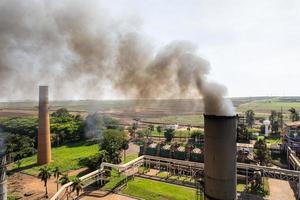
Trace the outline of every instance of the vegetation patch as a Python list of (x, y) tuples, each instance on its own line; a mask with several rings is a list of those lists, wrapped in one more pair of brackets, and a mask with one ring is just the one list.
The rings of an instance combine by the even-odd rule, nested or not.
[(126, 154), (126, 156), (124, 160), (123, 159), (123, 163), (127, 163), (137, 158), (138, 158), (138, 152), (133, 152), (135, 153), (130, 153)]
[(160, 200), (164, 199), (179, 200), (189, 200), (196, 199), (196, 190), (189, 188), (166, 183), (137, 177), (132, 180), (128, 182), (127, 187), (121, 192), (123, 193), (132, 196), (142, 198), (149, 200)]
[(114, 189), (119, 186), (120, 186), (122, 182), (126, 179), (126, 176), (119, 173), (115, 170), (114, 169), (111, 171), (111, 175), (109, 181), (110, 182), (108, 182), (101, 188), (104, 190), (110, 190)]
[[(77, 142), (75, 143), (67, 144), (59, 147), (53, 148), (52, 149), (52, 161), (48, 166), (51, 168), (55, 166), (58, 166), (62, 171), (66, 171), (78, 169), (82, 167), (79, 163), (80, 159), (91, 156), (98, 152), (99, 148), (99, 145), (91, 142)], [(13, 164), (12, 169), (13, 170), (18, 170), (18, 168), (24, 172), (33, 175), (37, 175), (39, 171), (39, 168), (43, 167), (36, 164), (37, 160), (37, 156), (36, 155), (29, 157), (20, 160), (20, 164), (19, 168), (17, 164)]]

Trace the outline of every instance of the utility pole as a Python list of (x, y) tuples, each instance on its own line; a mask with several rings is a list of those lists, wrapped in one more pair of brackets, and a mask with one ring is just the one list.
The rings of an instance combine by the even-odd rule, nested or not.
[(281, 133), (283, 133), (283, 109), (281, 105)]

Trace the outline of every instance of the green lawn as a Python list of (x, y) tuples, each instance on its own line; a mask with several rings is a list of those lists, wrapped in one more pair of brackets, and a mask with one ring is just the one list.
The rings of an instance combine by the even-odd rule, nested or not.
[[(98, 144), (94, 144), (89, 142), (75, 142), (77, 143), (73, 143), (65, 145), (60, 147), (52, 148), (52, 162), (47, 166), (51, 167), (58, 166), (64, 171), (72, 170), (81, 168), (83, 166), (80, 166), (79, 161), (81, 159), (89, 156), (95, 154), (98, 150)], [(37, 157), (35, 154), (34, 156), (28, 157), (21, 160), (21, 164), (20, 169), (21, 170), (26, 173), (34, 175), (37, 175), (41, 166), (36, 166)], [(13, 169), (17, 169), (17, 165), (15, 163), (12, 167)]]
[(126, 154), (126, 157), (124, 161), (123, 159), (123, 163), (126, 163), (131, 161), (137, 158), (138, 156), (138, 152), (136, 152), (132, 153)]
[(115, 170), (114, 169), (111, 171), (111, 175), (109, 180), (110, 181), (106, 183), (106, 184), (101, 188), (105, 190), (109, 190), (113, 189), (121, 183), (121, 181), (122, 181), (127, 177), (124, 175), (120, 174)]
[[(282, 138), (278, 137), (268, 137), (270, 138), (266, 138), (267, 145), (268, 144), (275, 144), (282, 143)], [(266, 137), (262, 136), (258, 136), (257, 139), (258, 140), (262, 139), (262, 140)]]
[(136, 177), (135, 176), (134, 180), (129, 181), (128, 184), (122, 192), (123, 193), (132, 196), (142, 198), (149, 200), (166, 200), (164, 199), (173, 200), (191, 200), (196, 199), (196, 191), (193, 189), (181, 186), (179, 186), (162, 182)]

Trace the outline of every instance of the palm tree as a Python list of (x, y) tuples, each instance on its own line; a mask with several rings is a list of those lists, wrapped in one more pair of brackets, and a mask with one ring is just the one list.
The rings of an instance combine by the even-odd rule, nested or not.
[(57, 186), (57, 190), (58, 192), (59, 182), (58, 180), (60, 175), (62, 175), (61, 169), (57, 166), (56, 166), (53, 171), (52, 171), (54, 176), (56, 179)]
[(62, 176), (59, 180), (59, 182), (61, 185), (65, 185), (66, 183), (70, 182), (70, 178), (69, 178), (68, 174), (62, 174)]
[(293, 121), (299, 121), (300, 117), (299, 118), (299, 113), (297, 112), (295, 108), (294, 109), (293, 107), (289, 109), (290, 115), (290, 119)]
[(191, 126), (190, 123), (187, 128), (188, 134), (188, 136), (186, 133), (186, 143), (188, 143), (188, 138), (190, 138), (190, 134)]
[(47, 186), (48, 178), (49, 180), (51, 176), (51, 172), (50, 167), (49, 169), (46, 165), (45, 167), (39, 169), (40, 173), (39, 171), (38, 177), (42, 180), (40, 181), (44, 181), (45, 193), (46, 191), (45, 195), (47, 199), (48, 197), (48, 191)]
[(8, 162), (11, 162), (12, 160), (12, 154), (16, 146), (16, 144), (11, 143), (7, 143), (6, 146), (5, 154), (6, 153), (8, 157)]
[(254, 111), (250, 109), (251, 110), (247, 110), (245, 113), (246, 117), (246, 121), (248, 125), (248, 127), (252, 128), (253, 125), (255, 121), (255, 115)]
[(76, 191), (76, 194), (78, 198), (80, 192), (83, 188), (83, 184), (81, 180), (77, 177), (75, 177), (72, 182), (73, 182), (72, 187), (72, 192)]
[[(69, 181), (70, 183), (70, 179), (68, 175), (69, 174), (62, 174), (62, 176), (59, 180), (59, 183), (62, 185), (64, 185), (68, 183)], [(69, 193), (68, 189), (69, 187), (66, 188), (67, 196), (67, 200), (69, 199)]]
[(157, 126), (156, 129), (159, 134), (159, 142), (160, 140), (160, 136), (162, 131), (162, 127), (161, 126)]

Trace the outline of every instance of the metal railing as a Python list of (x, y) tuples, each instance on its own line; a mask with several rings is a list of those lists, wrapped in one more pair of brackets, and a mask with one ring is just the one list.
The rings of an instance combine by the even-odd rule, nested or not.
[[(103, 175), (106, 167), (111, 168), (117, 169), (119, 172), (123, 172), (133, 167), (135, 167), (143, 164), (144, 156), (141, 156), (125, 164), (118, 165), (104, 162), (101, 164), (100, 169), (94, 171), (79, 178), (82, 182), (83, 183), (83, 187), (87, 187), (89, 185), (99, 180), (102, 180), (103, 178), (102, 174)], [(61, 187), (57, 193), (50, 199), (53, 200), (60, 200), (64, 199), (69, 195), (72, 188), (73, 182), (69, 182)]]
[[(100, 169), (83, 176), (79, 178), (83, 183), (85, 187), (89, 185), (98, 180), (101, 180), (101, 176), (105, 171), (105, 167), (117, 169), (120, 172), (124, 172), (134, 167), (138, 167), (144, 165), (150, 167), (155, 167), (159, 169), (165, 169), (174, 171), (176, 173), (183, 174), (187, 174), (190, 176), (195, 178), (203, 174), (204, 168), (204, 163), (193, 162), (167, 158), (152, 156), (145, 155), (137, 158), (125, 164), (118, 165), (104, 162), (101, 164)], [(274, 168), (241, 163), (237, 163), (237, 171), (239, 172), (243, 170), (248, 173), (252, 171), (261, 171), (263, 176), (277, 179), (295, 182), (299, 184), (300, 178), (300, 171), (291, 170)], [(59, 200), (64, 199), (70, 190), (69, 188), (72, 187), (73, 182), (69, 182), (61, 187), (59, 191), (50, 199), (53, 200)]]
[(289, 145), (287, 148), (287, 156), (288, 162), (293, 168), (295, 170), (299, 171), (300, 169), (300, 161), (294, 150), (293, 151)]

